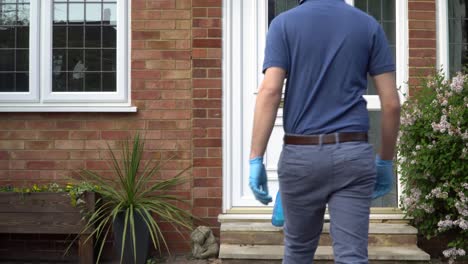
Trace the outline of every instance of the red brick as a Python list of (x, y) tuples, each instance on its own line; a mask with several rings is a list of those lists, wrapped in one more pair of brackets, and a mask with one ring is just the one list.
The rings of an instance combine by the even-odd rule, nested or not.
[(208, 11), (208, 15), (206, 16), (211, 17), (222, 17), (222, 8), (209, 8)]
[(436, 58), (410, 58), (409, 61), (409, 65), (413, 67), (435, 67), (436, 65)]
[(100, 160), (95, 160), (97, 161), (86, 161), (86, 169), (93, 170), (106, 170), (110, 169), (109, 162)]
[(8, 151), (0, 151), (0, 160), (2, 160), (9, 159), (9, 155)]
[(409, 29), (420, 29), (433, 30), (431, 31), (436, 30), (436, 25), (435, 21), (428, 21), (414, 20), (410, 20), (409, 23)]
[(193, 79), (192, 84), (193, 84), (193, 88), (221, 88), (222, 86), (222, 80), (220, 79)]
[(7, 139), (12, 140), (27, 139), (25, 140), (37, 139), (38, 135), (38, 132), (34, 130), (6, 130), (4, 131), (0, 131), (0, 139)]
[(56, 128), (59, 129), (81, 129), (83, 126), (83, 122), (81, 121), (57, 121), (56, 124)]
[(426, 30), (410, 30), (409, 33), (409, 37), (412, 39), (436, 39), (437, 36), (436, 31)]
[[(222, 129), (220, 128), (209, 128), (207, 131), (207, 136), (211, 138), (214, 137), (216, 137), (220, 138), (222, 135)], [(219, 111), (221, 111), (220, 109)]]
[(206, 17), (208, 13), (208, 9), (206, 8), (194, 8), (193, 7), (192, 12), (193, 17)]
[(160, 38), (160, 32), (158, 31), (132, 31), (132, 38), (135, 40), (146, 40), (144, 41), (152, 40), (156, 40)]
[(209, 167), (221, 167), (222, 165), (222, 160), (217, 158), (197, 158), (199, 159), (194, 159), (194, 166)]
[(178, 19), (176, 20), (183, 19), (189, 19), (191, 18), (191, 14), (189, 10), (166, 10), (162, 12), (161, 13), (161, 18), (164, 19)]
[(99, 152), (93, 151), (73, 151), (71, 152), (70, 153), (70, 159), (91, 159), (96, 160), (94, 159), (99, 159)]
[(192, 47), (207, 48), (221, 48), (222, 44), (222, 40), (220, 39), (194, 39), (192, 45), (194, 46)]
[(36, 121), (31, 120), (26, 122), (26, 128), (29, 129), (55, 129), (56, 126), (55, 121), (46, 121), (42, 120)]
[(431, 11), (435, 11), (436, 9), (435, 2), (411, 2), (411, 0), (408, 4), (408, 9), (411, 10), (417, 10), (424, 11), (422, 10)]
[(418, 39), (411, 39), (410, 38), (409, 43), (410, 48), (417, 47), (423, 49), (427, 48), (431, 48), (435, 49), (436, 47), (436, 40)]
[(56, 162), (54, 161), (28, 161), (26, 165), (27, 169), (42, 170), (47, 170), (47, 169), (51, 170), (56, 168)]
[(94, 130), (109, 129), (114, 129), (114, 121), (110, 120), (101, 120), (99, 121), (86, 121), (85, 126), (86, 129)]
[[(202, 138), (206, 137), (207, 133), (207, 130), (204, 128), (194, 128), (193, 130), (193, 134), (194, 138)], [(203, 108), (202, 111), (204, 110)]]
[[(195, 78), (204, 78), (208, 77), (207, 74), (207, 69), (194, 69), (192, 72), (192, 77)], [(195, 88), (195, 83), (194, 86)]]
[(194, 109), (193, 112), (193, 116), (196, 118), (204, 118), (208, 117), (207, 114), (207, 110), (205, 109)]
[(173, 9), (176, 7), (175, 2), (174, 0), (147, 0), (146, 3), (146, 7), (152, 9)]
[(220, 60), (216, 59), (194, 59), (193, 62), (193, 66), (196, 67), (205, 68), (214, 67), (218, 68), (221, 67), (222, 62)]
[(49, 150), (47, 151), (47, 155), (45, 155), (43, 151), (39, 150), (33, 150), (35, 151), (30, 150), (32, 151), (13, 151), (9, 154), (11, 159), (26, 160), (58, 160), (63, 159), (61, 160), (68, 159), (69, 157), (69, 153), (68, 151), (58, 150)]
[(24, 141), (8, 140), (0, 140), (0, 149), (5, 150), (20, 149), (24, 149)]
[(195, 7), (221, 7), (222, 5), (222, 0), (192, 0), (192, 6)]
[(413, 11), (413, 10), (409, 12), (408, 17), (411, 20), (435, 20), (436, 18), (436, 13), (431, 11), (430, 12), (424, 11), (426, 12), (417, 11)]
[(56, 140), (55, 143), (55, 148), (58, 149), (84, 149), (85, 144), (83, 140)]
[(222, 25), (221, 19), (217, 18), (197, 18), (193, 19), (193, 27), (200, 28), (220, 28)]
[(195, 139), (193, 140), (195, 148), (196, 147), (221, 147), (222, 145), (221, 139)]
[(145, 29), (174, 29), (176, 28), (175, 23), (175, 21), (171, 20), (147, 20), (149, 21), (145, 21), (144, 26)]
[(202, 179), (194, 179), (194, 187), (217, 187), (222, 186), (222, 179), (220, 178), (204, 178)]
[(193, 100), (193, 107), (196, 108), (219, 108), (223, 105), (222, 104), (221, 100), (212, 99), (206, 100), (200, 100), (196, 99), (198, 100)]
[(124, 140), (130, 138), (132, 134), (128, 131), (102, 131), (101, 134), (102, 139), (107, 140)]
[(26, 122), (24, 121), (20, 121), (6, 120), (2, 120), (1, 127), (1, 129), (8, 130), (25, 129), (26, 127)]
[(220, 119), (194, 119), (193, 122), (193, 126), (196, 127), (222, 127), (222, 120)]
[(197, 207), (221, 207), (222, 205), (222, 200), (218, 198), (196, 198), (198, 199), (194, 199), (194, 206)]
[(98, 131), (71, 131), (70, 134), (70, 139), (84, 139), (88, 140), (93, 139), (98, 139), (100, 135), (100, 132)]
[(46, 150), (53, 149), (54, 145), (54, 141), (25, 141), (25, 149), (32, 150)]
[[(189, 30), (182, 29), (178, 28), (177, 30), (172, 30), (162, 31), (161, 34), (161, 39), (168, 40), (173, 40), (190, 39), (191, 31)], [(187, 28), (186, 26), (182, 28)], [(175, 44), (174, 47), (176, 46)]]

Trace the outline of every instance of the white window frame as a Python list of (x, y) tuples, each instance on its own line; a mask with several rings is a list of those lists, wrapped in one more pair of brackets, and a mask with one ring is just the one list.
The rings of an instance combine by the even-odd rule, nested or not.
[(448, 78), (450, 77), (450, 70), (449, 45), (449, 41), (450, 35), (449, 37), (448, 8), (448, 0), (440, 0), (435, 2), (438, 4), (436, 5), (437, 19), (437, 61), (438, 69), (441, 70), (445, 77)]
[(131, 40), (130, 35), (131, 1), (117, 1), (117, 39), (116, 82), (117, 88), (115, 92), (52, 92), (52, 50), (53, 0), (43, 0), (41, 1), (31, 1), (30, 16), (30, 61), (29, 70), (30, 74), (29, 93), (0, 93), (0, 112), (136, 112), (137, 108), (131, 105), (131, 87), (130, 72)]
[(449, 75), (449, 57), (448, 52), (449, 54), (448, 46), (449, 38), (448, 11), (448, 7), (447, 0), (436, 1), (437, 5), (436, 7), (437, 17), (437, 64), (439, 68), (446, 77), (450, 76)]
[(37, 70), (39, 67), (39, 45), (40, 41), (39, 18), (39, 12), (34, 12), (31, 10), (39, 10), (40, 1), (30, 1), (29, 5), (30, 5), (29, 25), (30, 29), (29, 48), (29, 92), (0, 92), (0, 105), (4, 102), (26, 103), (29, 102), (38, 102), (39, 98), (39, 94), (38, 89), (30, 89), (39, 82), (39, 74)]

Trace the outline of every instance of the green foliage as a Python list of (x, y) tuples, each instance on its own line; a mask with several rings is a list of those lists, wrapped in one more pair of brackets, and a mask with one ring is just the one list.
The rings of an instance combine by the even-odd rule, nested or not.
[(57, 183), (52, 183), (40, 185), (34, 183), (32, 187), (16, 187), (8, 185), (9, 186), (0, 186), (0, 192), (13, 192), (25, 194), (26, 193), (51, 192), (58, 193), (63, 192), (67, 193), (70, 197), (71, 201), (70, 200), (71, 205), (75, 207), (80, 204), (84, 204), (84, 202), (81, 198), (85, 191), (94, 191), (100, 187), (87, 182), (80, 182), (75, 184), (72, 183), (68, 183), (64, 186), (62, 186)]
[(413, 223), (424, 236), (430, 238), (449, 231), (456, 234), (443, 253), (452, 261), (458, 256), (465, 255), (468, 245), (467, 237), (468, 230), (468, 143), (468, 75), (459, 73), (450, 81), (446, 80), (442, 74), (438, 72), (433, 76), (426, 78), (422, 88), (417, 94), (406, 101), (402, 108), (402, 116), (398, 147), (399, 154), (398, 163), (403, 189), (402, 206), (408, 216), (413, 218)]
[[(191, 230), (193, 217), (190, 213), (179, 208), (174, 203), (183, 201), (178, 197), (166, 193), (186, 180), (181, 176), (188, 170), (188, 168), (178, 173), (175, 177), (163, 180), (155, 181), (156, 176), (165, 162), (151, 160), (143, 164), (144, 141), (137, 134), (132, 142), (124, 141), (121, 150), (122, 160), (117, 159), (117, 154), (109, 147), (111, 158), (111, 166), (115, 177), (111, 180), (90, 170), (82, 170), (78, 173), (84, 181), (100, 187), (94, 190), (100, 197), (97, 201), (95, 211), (90, 214), (85, 230), (93, 230), (92, 235), (101, 240), (97, 263), (99, 262), (104, 245), (112, 224), (119, 213), (125, 213), (124, 229), (123, 234), (127, 234), (127, 226), (130, 230), (134, 253), (136, 258), (134, 215), (138, 214), (142, 217), (150, 232), (150, 237), (154, 247), (160, 250), (163, 246), (169, 251), (168, 247), (158, 223), (153, 217), (153, 215), (173, 225), (177, 229), (181, 227)], [(123, 256), (123, 247), (125, 243), (125, 235), (121, 252), (121, 261)]]

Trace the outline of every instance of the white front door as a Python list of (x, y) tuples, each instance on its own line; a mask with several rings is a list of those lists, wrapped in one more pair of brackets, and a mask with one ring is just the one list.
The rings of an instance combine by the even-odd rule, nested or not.
[[(269, 22), (278, 14), (296, 5), (297, 0), (224, 0), (224, 47), (224, 77), (223, 81), (224, 119), (224, 180), (224, 190), (223, 203), (224, 213), (236, 208), (257, 207), (264, 207), (255, 200), (248, 185), (249, 166), (248, 162), (251, 138), (254, 106), (258, 87), (263, 77), (261, 72), (266, 34)], [(407, 90), (404, 82), (407, 78), (407, 39), (406, 35), (407, 23), (407, 1), (381, 0), (346, 0), (346, 2), (371, 14), (381, 23), (394, 50), (397, 63), (397, 80), (402, 90)], [(265, 164), (268, 176), (269, 191), (274, 198), (278, 190), (277, 169), (277, 164), (282, 146), (283, 129), (282, 124), (282, 109), (279, 109), (278, 114), (265, 156)], [(379, 139), (380, 103), (371, 83), (366, 96), (371, 123), (370, 141), (376, 145)], [(398, 207), (398, 183), (391, 194), (374, 202), (373, 207)]]

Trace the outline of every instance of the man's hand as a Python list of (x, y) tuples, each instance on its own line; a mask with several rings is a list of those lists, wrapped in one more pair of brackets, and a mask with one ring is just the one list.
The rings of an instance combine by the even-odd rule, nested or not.
[(263, 157), (256, 157), (250, 160), (250, 168), (249, 185), (256, 199), (262, 203), (262, 204), (266, 205), (272, 201), (272, 197), (268, 193), (267, 178), (265, 168), (263, 162)]
[(393, 186), (393, 160), (382, 160), (378, 154), (375, 161), (377, 177), (376, 178), (376, 183), (374, 189), (373, 196), (372, 194), (372, 199), (376, 199), (385, 195), (391, 191)]

